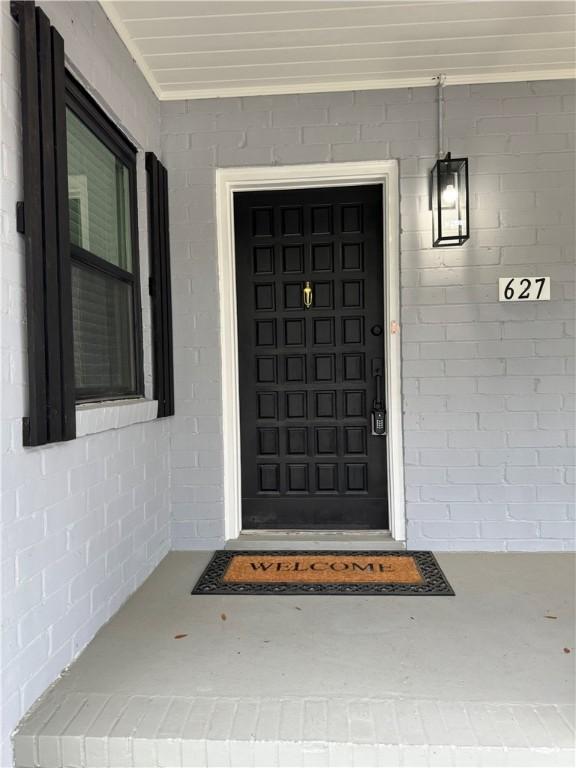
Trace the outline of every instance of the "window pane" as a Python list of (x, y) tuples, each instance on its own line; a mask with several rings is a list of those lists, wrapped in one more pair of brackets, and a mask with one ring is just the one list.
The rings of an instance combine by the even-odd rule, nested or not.
[(128, 271), (132, 271), (129, 196), (129, 174), (127, 168), (90, 130), (69, 108), (67, 114), (67, 132), (70, 235), (72, 243)]
[(75, 379), (78, 397), (96, 396), (100, 393), (110, 396), (134, 393), (136, 388), (132, 300), (132, 286), (103, 273), (74, 263), (72, 269), (72, 291)]

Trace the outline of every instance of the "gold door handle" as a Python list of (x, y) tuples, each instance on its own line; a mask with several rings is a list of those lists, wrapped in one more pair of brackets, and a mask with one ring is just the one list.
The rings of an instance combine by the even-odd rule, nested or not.
[(309, 308), (312, 306), (313, 298), (313, 293), (311, 285), (309, 281), (306, 281), (305, 286), (303, 290), (303, 299), (305, 308)]

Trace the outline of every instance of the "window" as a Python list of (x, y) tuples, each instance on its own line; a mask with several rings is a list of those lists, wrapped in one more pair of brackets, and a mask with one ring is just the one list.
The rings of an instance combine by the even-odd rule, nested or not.
[(137, 240), (136, 173), (136, 153), (131, 145), (72, 78), (68, 75), (66, 87), (66, 127), (69, 225), (75, 384), (77, 402), (130, 397), (143, 395), (141, 324)]
[[(23, 199), (16, 206), (16, 225), (24, 240), (26, 280), (27, 384), (27, 411), (23, 416), (23, 445), (32, 447), (76, 438), (76, 403), (143, 396), (142, 332), (139, 275), (135, 148), (66, 69), (64, 41), (44, 11), (32, 2), (11, 2), (10, 12), (18, 24), (21, 87)], [(147, 154), (154, 366), (152, 379), (160, 417), (174, 414), (167, 184), (167, 175), (159, 160)]]

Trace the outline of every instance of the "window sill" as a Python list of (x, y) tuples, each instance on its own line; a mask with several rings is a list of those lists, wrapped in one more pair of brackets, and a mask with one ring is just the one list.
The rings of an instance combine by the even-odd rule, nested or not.
[(76, 436), (78, 437), (124, 427), (139, 423), (151, 421), (157, 417), (158, 405), (157, 400), (142, 399), (132, 399), (89, 403), (76, 406)]

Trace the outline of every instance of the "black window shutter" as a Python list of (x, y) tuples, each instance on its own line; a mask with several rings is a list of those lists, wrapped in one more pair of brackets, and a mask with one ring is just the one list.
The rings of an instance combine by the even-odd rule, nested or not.
[(158, 402), (158, 417), (174, 415), (174, 390), (171, 285), (169, 238), (168, 200), (168, 184), (167, 171), (152, 152), (147, 152), (146, 158), (150, 255), (150, 292), (152, 299), (153, 371), (154, 397)]
[(32, 446), (75, 438), (75, 410), (67, 177), (65, 94), (65, 65), (63, 40), (44, 13), (31, 2), (16, 2), (11, 5), (12, 14), (19, 21), (22, 114), (24, 206), (19, 215), (19, 228), (25, 239), (28, 353), (29, 415), (24, 420), (24, 445)]

